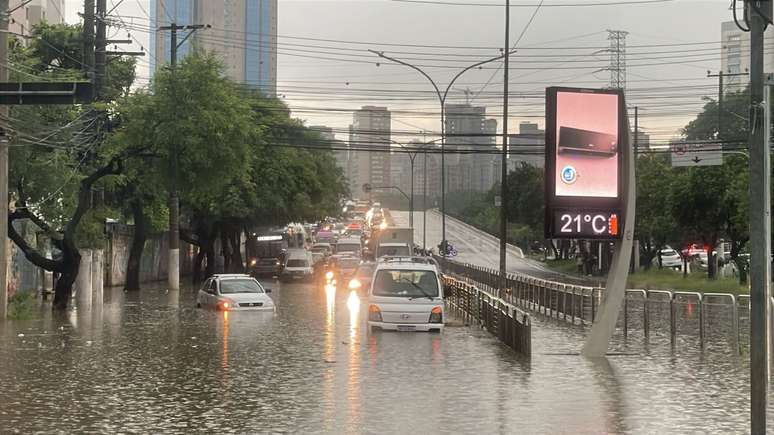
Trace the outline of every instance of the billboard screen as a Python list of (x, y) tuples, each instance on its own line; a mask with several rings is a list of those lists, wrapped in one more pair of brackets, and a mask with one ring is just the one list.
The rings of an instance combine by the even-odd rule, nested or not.
[[(547, 89), (546, 96), (546, 236), (550, 238), (620, 238), (617, 226), (611, 232), (609, 224), (602, 231), (602, 215), (609, 222), (610, 217), (616, 225), (621, 207), (623, 155), (627, 151), (628, 141), (625, 106), (622, 92), (618, 90), (602, 90), (552, 87)], [(569, 216), (571, 224), (567, 222)]]

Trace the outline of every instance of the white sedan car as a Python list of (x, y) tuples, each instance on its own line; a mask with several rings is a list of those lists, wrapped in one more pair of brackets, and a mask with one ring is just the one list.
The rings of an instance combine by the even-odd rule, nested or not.
[(225, 311), (241, 311), (245, 310), (264, 311), (275, 311), (274, 301), (266, 294), (272, 289), (264, 289), (260, 283), (249, 275), (239, 274), (216, 274), (204, 282), (197, 295), (197, 307), (209, 307)]

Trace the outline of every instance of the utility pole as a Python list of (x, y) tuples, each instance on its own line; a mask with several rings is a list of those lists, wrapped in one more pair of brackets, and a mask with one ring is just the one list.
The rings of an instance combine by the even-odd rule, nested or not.
[(507, 186), (508, 144), (508, 108), (509, 100), (508, 96), (509, 88), (509, 62), (510, 46), (509, 39), (510, 17), (510, 0), (506, 0), (505, 13), (504, 69), (503, 99), (502, 144), (501, 173), (500, 206), (500, 265), (501, 288), (505, 286), (506, 268), (507, 226), (507, 218), (506, 199), (508, 192)]
[[(748, 14), (751, 53), (750, 62), (750, 131), (749, 135), (750, 151), (749, 165), (750, 171), (749, 183), (750, 189), (750, 234), (755, 235), (751, 240), (750, 295), (750, 371), (751, 405), (751, 434), (766, 434), (767, 397), (769, 384), (767, 351), (768, 345), (768, 323), (771, 280), (770, 243), (771, 239), (770, 216), (770, 170), (769, 127), (764, 121), (768, 108), (763, 106), (771, 99), (765, 98), (764, 91), (771, 91), (764, 83), (764, 31), (771, 13), (771, 2), (747, 0), (745, 10)], [(761, 16), (768, 12), (769, 17)]]
[(722, 140), (723, 134), (723, 125), (722, 121), (723, 117), (723, 109), (724, 87), (724, 77), (746, 76), (750, 74), (746, 72), (742, 73), (725, 73), (722, 71), (720, 71), (716, 74), (712, 74), (708, 71), (707, 77), (710, 78), (718, 77), (718, 103), (717, 126), (717, 138)]
[[(180, 264), (179, 243), (179, 200), (177, 180), (178, 176), (179, 156), (179, 150), (177, 144), (175, 144), (172, 151), (171, 168), (172, 177), (171, 178), (168, 207), (169, 207), (169, 235), (168, 280), (168, 286), (170, 290), (179, 290), (180, 273), (179, 268)], [(170, 57), (170, 61), (173, 78), (173, 87), (176, 73), (177, 59), (178, 49), (188, 38), (194, 34), (197, 30), (211, 27), (208, 25), (189, 25), (181, 26), (173, 22), (168, 26), (159, 27), (160, 32), (168, 30), (171, 32)], [(178, 43), (177, 30), (189, 30), (189, 33)]]
[(96, 22), (95, 61), (95, 74), (93, 78), (95, 99), (101, 97), (106, 75), (106, 49), (107, 45), (106, 28), (107, 0), (96, 0), (96, 13), (97, 15)]
[(88, 78), (94, 80), (93, 76), (95, 64), (95, 38), (94, 34), (95, 30), (95, 0), (84, 0), (84, 7), (83, 40), (83, 68)]
[[(4, 129), (0, 129), (0, 322), (7, 317), (8, 297), (8, 259), (8, 215), (9, 211), (8, 188), (8, 137)], [(9, 0), (0, 0), (0, 37), (0, 82), (6, 82), (8, 78), (8, 71), (6, 67), (8, 60), (8, 31), (9, 17), (6, 12), (9, 8)], [(0, 106), (0, 114), (5, 120), (8, 116), (8, 106)]]

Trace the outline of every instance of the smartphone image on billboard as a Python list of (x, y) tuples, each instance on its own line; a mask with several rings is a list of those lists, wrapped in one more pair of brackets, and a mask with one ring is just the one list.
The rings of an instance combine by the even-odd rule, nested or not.
[(560, 197), (618, 198), (619, 144), (618, 122), (619, 118), (619, 99), (617, 94), (563, 91), (559, 90), (556, 95), (555, 152), (555, 196)]

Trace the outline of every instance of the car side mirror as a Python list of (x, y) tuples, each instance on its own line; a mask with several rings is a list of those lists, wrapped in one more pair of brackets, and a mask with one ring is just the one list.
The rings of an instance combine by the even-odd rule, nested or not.
[(264, 289), (266, 293), (271, 293), (272, 291), (272, 289), (270, 288), (266, 288)]

